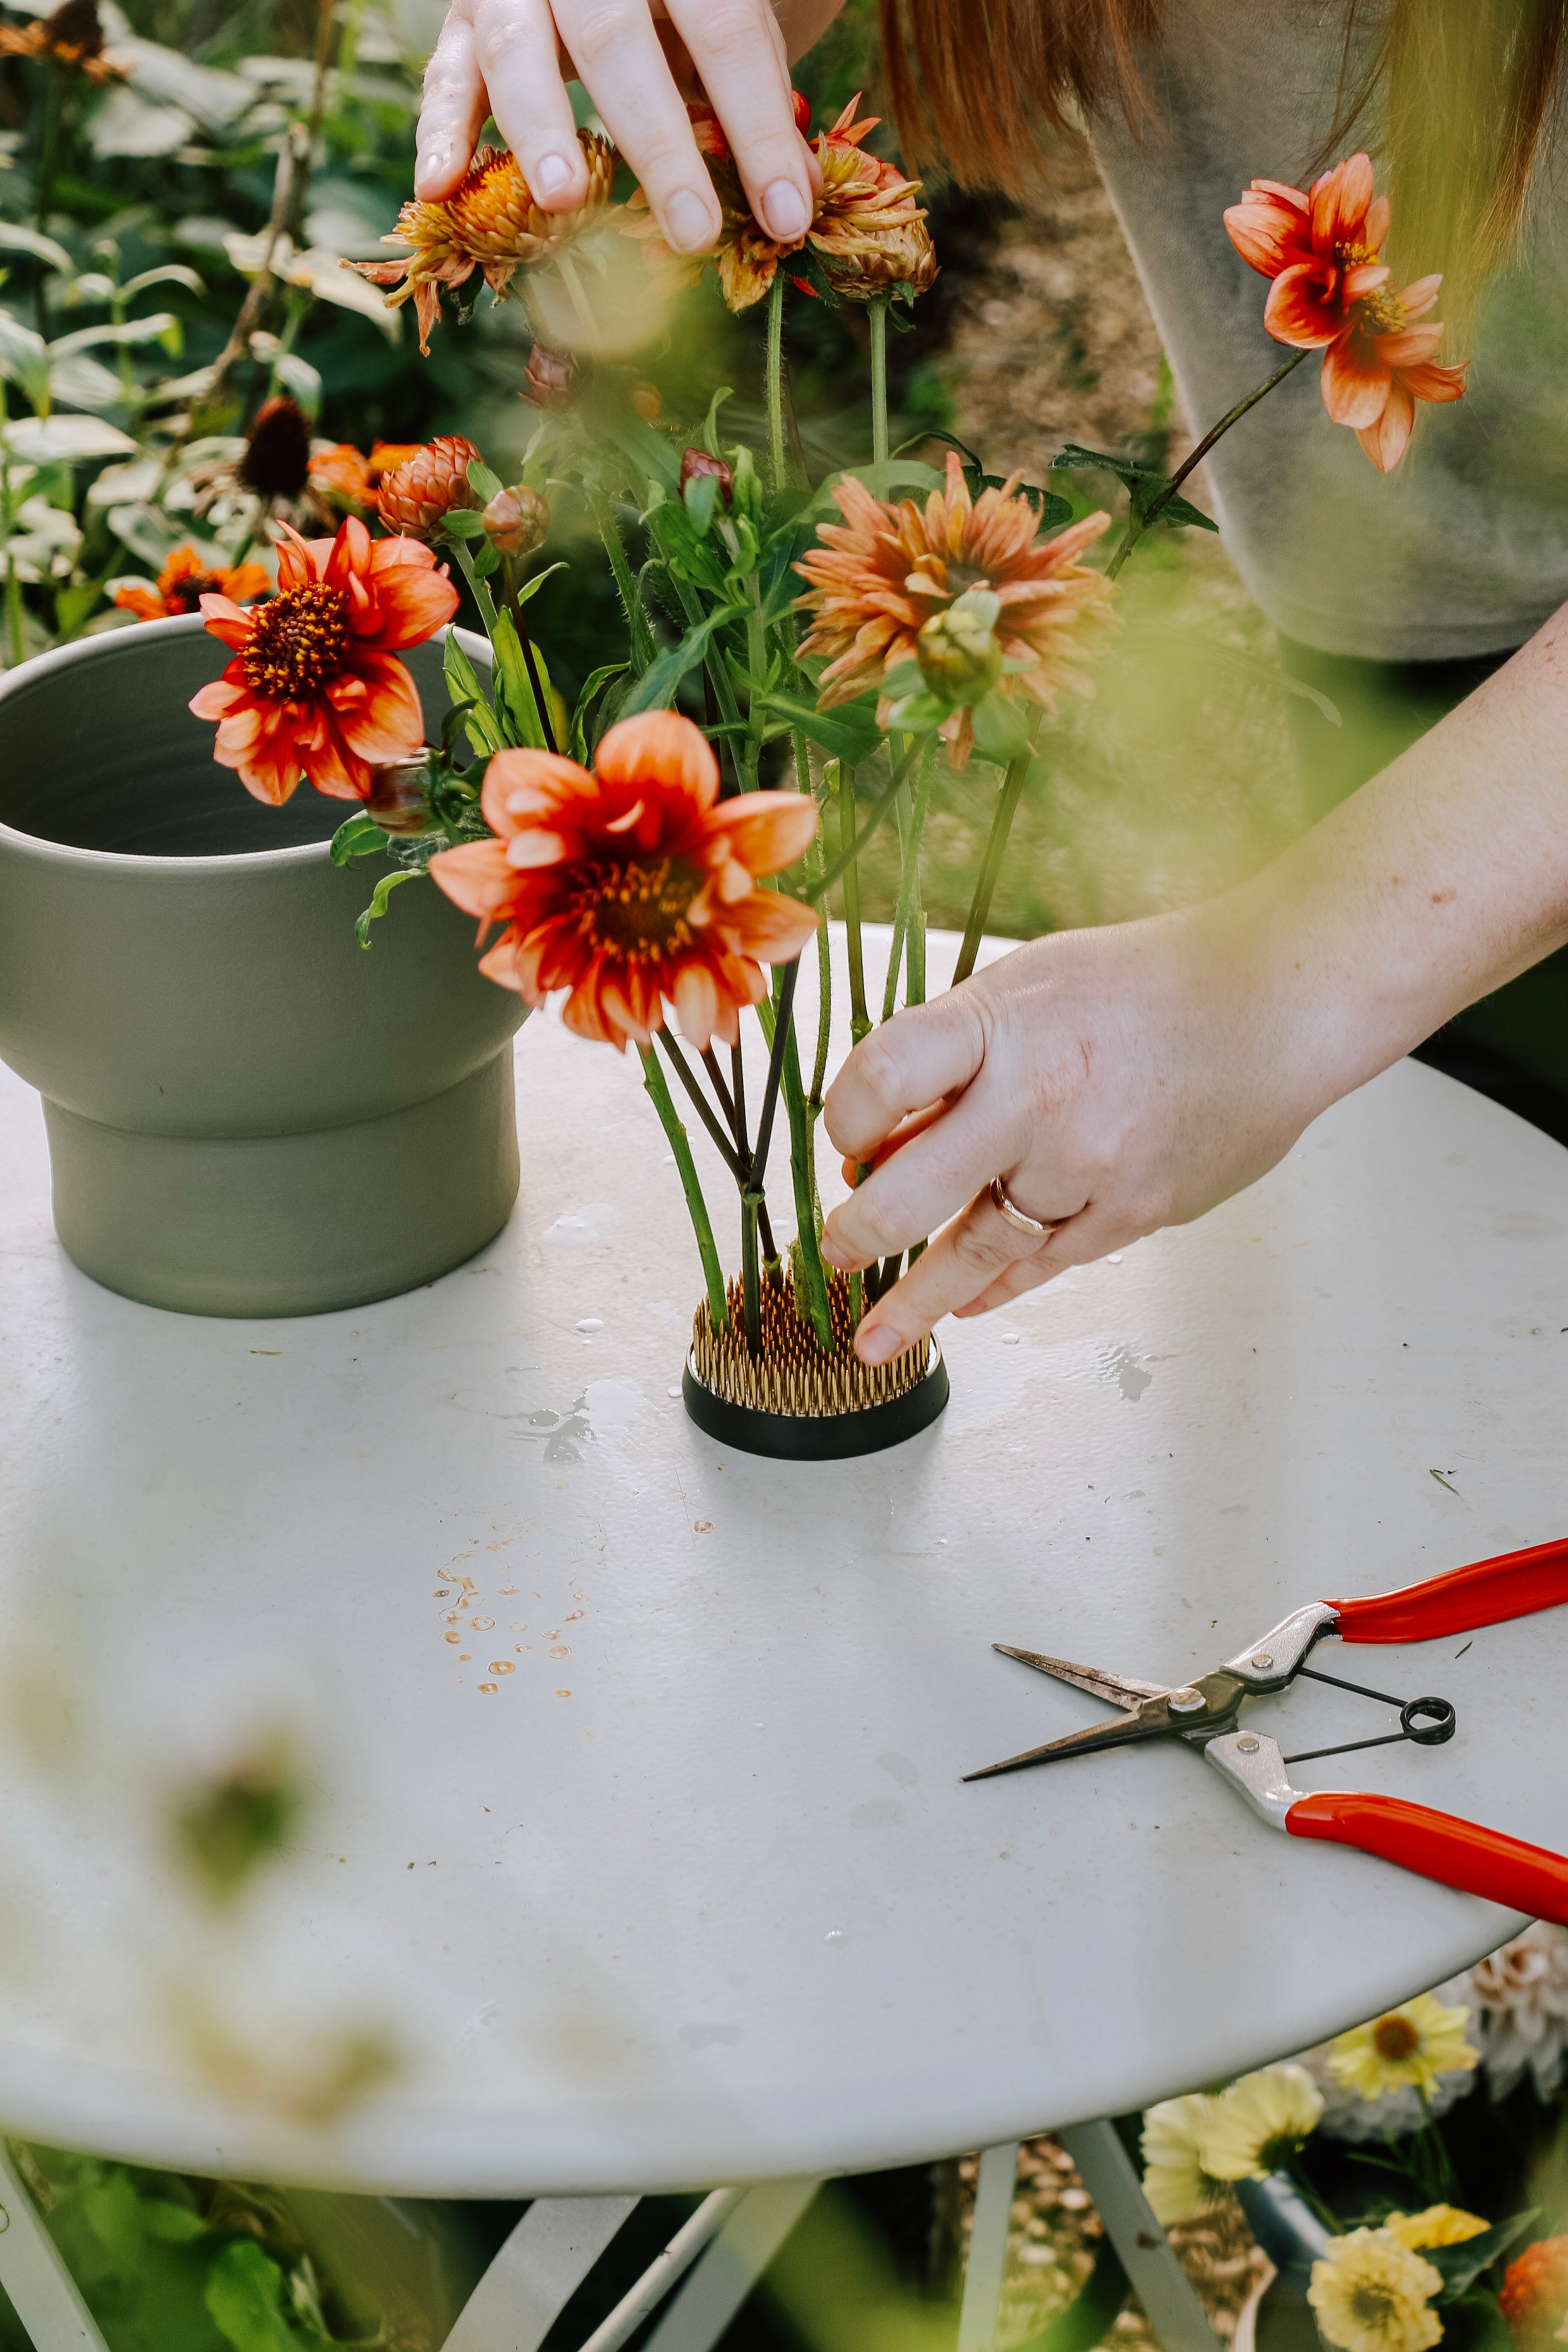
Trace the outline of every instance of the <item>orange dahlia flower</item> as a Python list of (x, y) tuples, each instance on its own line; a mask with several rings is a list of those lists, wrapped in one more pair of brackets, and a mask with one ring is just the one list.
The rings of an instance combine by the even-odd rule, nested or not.
[(1516, 2343), (1523, 2347), (1542, 2346), (1551, 2340), (1568, 2309), (1568, 2237), (1557, 2236), (1537, 2241), (1508, 2266), (1498, 2299)]
[(701, 1051), (715, 1038), (738, 1044), (740, 1010), (767, 992), (760, 967), (795, 956), (817, 929), (817, 913), (792, 898), (754, 887), (755, 878), (788, 866), (809, 846), (817, 824), (812, 800), (788, 792), (760, 792), (720, 801), (718, 761), (700, 729), (677, 712), (650, 711), (617, 722), (600, 741), (594, 773), (562, 756), (532, 750), (503, 750), (488, 765), (480, 808), (496, 838), (444, 851), (430, 860), (429, 872), (454, 902), (489, 925), (504, 921), (503, 936), (480, 961), (481, 972), (537, 1005), (552, 991), (566, 988), (565, 1025), (587, 1038), (646, 1047), (672, 1003), (684, 1036)]
[(879, 118), (854, 121), (858, 92), (833, 125), (812, 142), (822, 171), (824, 186), (809, 227), (794, 240), (775, 240), (755, 217), (716, 121), (706, 144), (700, 121), (695, 125), (724, 218), (718, 247), (710, 255), (679, 256), (663, 241), (640, 187), (630, 199), (630, 209), (639, 215), (623, 232), (644, 242), (645, 257), (675, 286), (694, 284), (709, 262), (716, 268), (727, 305), (736, 313), (752, 307), (768, 293), (781, 260), (811, 244), (837, 287), (839, 271), (860, 276), (879, 265), (887, 274), (874, 292), (925, 266), (911, 235), (926, 217), (914, 202), (920, 187), (859, 146)]
[[(1113, 589), (1104, 576), (1075, 560), (1109, 528), (1110, 515), (1098, 511), (1047, 541), (1037, 540), (1037, 517), (1018, 491), (1019, 475), (972, 501), (957, 453), (948, 453), (945, 492), (931, 492), (922, 511), (911, 499), (894, 505), (878, 501), (851, 476), (834, 488), (844, 524), (819, 526), (816, 546), (795, 568), (810, 585), (797, 605), (813, 616), (802, 656), (827, 656), (818, 706), (827, 709), (879, 686), (886, 673), (914, 658), (921, 628), (972, 588), (990, 589), (1002, 605), (996, 626), (1004, 655), (1028, 663), (1028, 668), (1001, 678), (994, 691), (1052, 708), (1059, 688), (1093, 691), (1081, 665), (1109, 619)], [(963, 766), (973, 744), (971, 712), (953, 711), (942, 729), (952, 766)], [(879, 704), (879, 724), (887, 725), (891, 706), (885, 696)]]
[(385, 299), (389, 309), (415, 299), (422, 351), (428, 354), (428, 334), (439, 318), (439, 287), (463, 285), (478, 267), (498, 299), (505, 295), (517, 268), (549, 260), (602, 218), (609, 207), (616, 151), (603, 134), (580, 130), (576, 134), (588, 167), (588, 194), (582, 206), (562, 214), (539, 208), (516, 158), (508, 151), (482, 147), (453, 195), (437, 202), (413, 201), (403, 205), (395, 230), (382, 241), (405, 244), (413, 249), (401, 259), (381, 263), (346, 263), (372, 282), (389, 288)]
[(375, 512), (377, 488), (384, 477), (415, 456), (422, 445), (390, 445), (377, 440), (367, 458), (354, 445), (343, 444), (310, 454), (309, 480), (313, 490), (338, 503)]
[(247, 563), (233, 569), (212, 568), (193, 545), (187, 544), (173, 551), (153, 591), (129, 582), (115, 589), (115, 606), (134, 613), (140, 620), (155, 620), (196, 612), (205, 594), (216, 594), (241, 605), (263, 594), (270, 585), (266, 569), (258, 563)]
[(375, 769), (418, 752), (425, 740), (418, 689), (396, 652), (423, 642), (454, 616), (460, 600), (426, 547), (402, 538), (373, 541), (363, 523), (351, 516), (331, 541), (307, 541), (285, 526), (279, 540), (277, 596), (248, 612), (224, 594), (205, 594), (200, 603), (206, 627), (236, 653), (220, 677), (202, 688), (188, 706), (196, 717), (219, 722), (215, 754), (259, 799), (279, 805), (290, 797), (302, 773), (324, 795), (363, 800), (372, 793)]
[(1381, 472), (1391, 471), (1403, 455), (1414, 425), (1416, 402), (1448, 403), (1464, 395), (1464, 367), (1436, 362), (1443, 329), (1438, 323), (1415, 324), (1436, 301), (1441, 276), (1424, 278), (1397, 294), (1391, 288), (1392, 270), (1379, 258), (1391, 225), (1388, 199), (1375, 196), (1372, 161), (1363, 152), (1346, 159), (1315, 182), (1310, 194), (1274, 182), (1256, 181), (1223, 218), (1233, 243), (1250, 266), (1273, 280), (1265, 310), (1265, 326), (1276, 340), (1300, 349), (1324, 349), (1321, 394), (1331, 419), (1356, 431), (1363, 449)]

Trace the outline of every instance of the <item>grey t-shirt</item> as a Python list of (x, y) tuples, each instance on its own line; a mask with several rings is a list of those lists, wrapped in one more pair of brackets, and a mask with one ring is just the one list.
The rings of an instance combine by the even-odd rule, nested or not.
[[(1439, 660), (1513, 649), (1568, 598), (1568, 205), (1559, 204), (1549, 161), (1540, 168), (1519, 263), (1486, 292), (1475, 324), (1467, 397), (1452, 405), (1420, 405), (1412, 444), (1394, 474), (1380, 478), (1349, 429), (1331, 424), (1321, 404), (1316, 354), (1224, 438), (1205, 466), (1226, 543), (1253, 596), (1279, 629), (1319, 650), (1390, 660)], [(1254, 176), (1306, 184), (1303, 175), (1333, 121), (1345, 20), (1337, 0), (1170, 0), (1167, 37), (1141, 61), (1160, 119), (1135, 140), (1118, 118), (1096, 126), (1096, 149), (1195, 435), (1201, 434), (1286, 355), (1261, 325), (1268, 284), (1232, 248), (1220, 216)], [(1354, 139), (1377, 155), (1376, 123), (1363, 123)]]

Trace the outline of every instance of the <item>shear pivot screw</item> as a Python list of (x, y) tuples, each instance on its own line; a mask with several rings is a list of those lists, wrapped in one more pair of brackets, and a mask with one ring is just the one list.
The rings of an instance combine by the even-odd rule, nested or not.
[(1258, 1752), (1259, 1743), (1258, 1738), (1250, 1734), (1238, 1738), (1237, 1745), (1238, 1752), (1250, 1755)]
[(1260, 1652), (1253, 1656), (1250, 1661), (1253, 1667), (1259, 1669), (1269, 1669), (1274, 1665), (1273, 1654), (1266, 1652)]
[(1188, 1686), (1170, 1692), (1167, 1704), (1173, 1712), (1185, 1713), (1200, 1710), (1205, 1706), (1205, 1701), (1202, 1693), (1194, 1688)]

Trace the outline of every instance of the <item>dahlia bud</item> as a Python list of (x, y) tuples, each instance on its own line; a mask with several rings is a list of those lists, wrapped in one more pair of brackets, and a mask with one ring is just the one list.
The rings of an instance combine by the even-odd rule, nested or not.
[(633, 385), (630, 395), (631, 405), (637, 415), (649, 424), (656, 422), (663, 412), (663, 397), (655, 384), (644, 381)]
[(701, 448), (689, 447), (683, 453), (679, 472), (679, 486), (683, 495), (689, 482), (694, 478), (713, 478), (718, 483), (718, 496), (726, 506), (732, 502), (733, 478), (731, 467)]
[(510, 557), (528, 554), (544, 543), (551, 528), (551, 509), (542, 496), (524, 484), (499, 491), (483, 509), (482, 519), (489, 542), (500, 555)]
[(972, 705), (983, 699), (1001, 677), (1003, 655), (994, 626), (1001, 607), (995, 594), (984, 590), (972, 590), (922, 625), (916, 641), (916, 659), (928, 689), (951, 705)]
[(389, 530), (428, 542), (438, 533), (446, 514), (454, 509), (480, 509), (485, 502), (471, 488), (468, 477), (468, 463), (482, 460), (479, 448), (463, 436), (447, 436), (433, 440), (384, 477), (378, 495), (380, 517)]
[(363, 810), (386, 834), (396, 835), (420, 835), (432, 828), (427, 795), (430, 777), (430, 756), (427, 749), (411, 756), (374, 769), (372, 790)]
[(583, 368), (572, 354), (558, 352), (535, 341), (531, 348), (526, 373), (524, 397), (546, 411), (561, 411), (574, 404), (581, 386)]
[(267, 401), (259, 409), (246, 437), (247, 446), (237, 465), (236, 477), (240, 486), (262, 499), (297, 499), (305, 488), (310, 469), (310, 431), (300, 404), (286, 394)]

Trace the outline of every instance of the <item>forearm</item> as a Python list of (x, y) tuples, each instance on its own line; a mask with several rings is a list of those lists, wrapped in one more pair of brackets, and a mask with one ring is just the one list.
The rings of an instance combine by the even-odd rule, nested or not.
[(1496, 676), (1262, 874), (1212, 910), (1216, 928), (1249, 938), (1259, 961), (1259, 986), (1290, 1010), (1287, 1026), (1302, 1082), (1315, 1109), (1365, 1081), (1468, 1006), (1568, 940), (1568, 607)]

